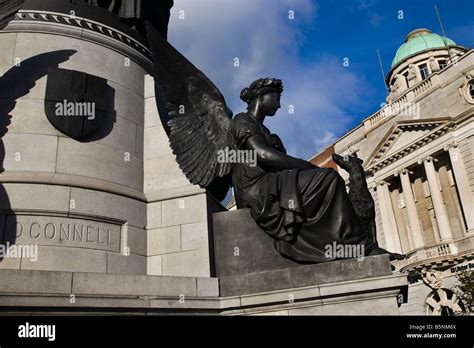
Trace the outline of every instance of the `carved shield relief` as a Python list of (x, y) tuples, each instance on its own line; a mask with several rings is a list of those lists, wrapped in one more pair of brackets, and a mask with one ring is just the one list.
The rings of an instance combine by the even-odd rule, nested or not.
[(80, 140), (94, 133), (102, 127), (105, 117), (107, 107), (106, 100), (107, 80), (83, 72), (54, 68), (49, 68), (48, 73), (45, 101), (45, 112), (50, 123), (58, 130), (64, 134), (74, 139)]

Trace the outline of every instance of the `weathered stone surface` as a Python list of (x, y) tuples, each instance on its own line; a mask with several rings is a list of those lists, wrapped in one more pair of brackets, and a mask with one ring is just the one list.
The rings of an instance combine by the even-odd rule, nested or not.
[(0, 37), (0, 47), (2, 47), (2, 50), (0, 52), (0, 65), (8, 66), (12, 66), (13, 64), (13, 57), (12, 52), (14, 51), (15, 43), (17, 35), (16, 33), (3, 33)]
[(144, 92), (144, 96), (146, 99), (155, 97), (155, 84), (154, 79), (151, 75), (147, 74), (145, 76)]
[(107, 253), (103, 251), (74, 248), (55, 247), (45, 246), (38, 246), (38, 260), (36, 261), (29, 258), (22, 258), (21, 267), (22, 270), (36, 270), (59, 271), (88, 272), (106, 273), (107, 269)]
[(0, 269), (15, 269), (19, 270), (20, 268), (21, 262), (21, 258), (19, 257), (4, 257), (0, 262)]
[[(272, 303), (291, 304), (302, 299), (315, 298), (320, 298), (320, 292), (318, 286), (313, 287), (297, 289), (290, 289), (283, 291), (276, 291), (258, 294), (254, 294), (241, 296), (241, 305), (245, 307), (246, 306), (250, 306), (261, 305), (267, 303)], [(316, 302), (321, 303), (321, 299)]]
[(71, 292), (72, 273), (66, 272), (29, 271), (27, 270), (0, 270), (0, 292), (5, 293), (33, 293), (70, 294)]
[(161, 254), (156, 256), (148, 256), (147, 259), (147, 274), (150, 275), (161, 275), (163, 274), (162, 269), (162, 258)]
[(169, 200), (162, 202), (162, 227), (171, 226), (192, 223), (207, 220), (207, 214), (206, 193), (198, 195)]
[[(144, 107), (145, 113), (144, 125), (146, 129), (147, 128), (156, 126), (160, 126), (162, 130), (156, 130), (165, 134), (163, 129), (161, 125), (160, 117), (154, 96), (153, 97), (149, 97), (145, 99), (145, 103)], [(147, 92), (154, 95), (154, 91), (151, 93), (150, 88), (154, 82), (149, 81), (147, 85)]]
[[(68, 138), (60, 138), (58, 148), (56, 172), (60, 173), (71, 174), (100, 179), (114, 183), (137, 190), (141, 190), (143, 183), (143, 176), (142, 161), (134, 156), (135, 148), (125, 151), (97, 143), (83, 144)], [(132, 135), (135, 136), (135, 128)]]
[(132, 254), (128, 255), (125, 255), (117, 253), (108, 253), (107, 262), (107, 273), (116, 274), (141, 274), (146, 275), (147, 259), (145, 256)]
[(74, 208), (71, 208), (71, 214), (82, 214), (95, 217), (106, 217), (110, 219), (117, 219), (118, 221), (127, 222), (132, 226), (143, 228), (146, 223), (146, 214), (145, 203), (137, 200), (121, 196), (93, 190), (89, 190), (77, 188), (72, 188), (70, 197), (74, 202)]
[(267, 271), (263, 272), (239, 275), (220, 277), (220, 292), (221, 296), (226, 296), (239, 295), (302, 287), (368, 278), (384, 276), (392, 274), (391, 268), (388, 256), (377, 256), (367, 257), (360, 261), (355, 259), (336, 261), (326, 263), (286, 268)]
[(147, 208), (147, 221), (146, 228), (148, 229), (152, 229), (161, 228), (162, 226), (162, 203), (160, 202), (156, 202), (152, 203), (148, 203), (146, 206)]
[(213, 214), (213, 227), (216, 271), (216, 275), (220, 277), (259, 272), (270, 270), (299, 266), (299, 264), (290, 260), (284, 258), (277, 252), (273, 246), (273, 240), (263, 231), (259, 228), (251, 216), (249, 209), (242, 209), (234, 211), (229, 211)]
[(43, 53), (51, 52), (64, 49), (70, 49), (78, 51), (66, 62), (62, 64), (64, 68), (83, 71), (118, 83), (126, 87), (130, 87), (131, 82), (131, 67), (125, 67), (125, 56), (113, 50), (84, 40), (63, 36), (53, 35), (38, 33), (20, 33), (17, 35), (15, 55), (23, 61), (28, 58)]
[(143, 98), (135, 93), (131, 90), (127, 88), (120, 84), (109, 82), (109, 86), (115, 90), (115, 102), (114, 107), (117, 115), (121, 117), (125, 118), (139, 126), (143, 129), (144, 121), (144, 102)]
[(201, 222), (181, 225), (181, 250), (186, 251), (202, 249), (207, 249), (209, 244), (209, 234), (207, 221)]
[[(63, 212), (69, 212), (70, 202), (69, 200), (71, 189), (72, 188), (52, 185), (17, 184), (12, 184), (8, 183), (2, 185), (6, 192), (9, 202), (0, 201), (0, 209), (27, 210)], [(47, 199), (45, 199), (45, 192), (47, 192)]]
[[(36, 307), (48, 307), (49, 313), (66, 313), (63, 308), (75, 306), (83, 314), (108, 313), (107, 308), (115, 312), (122, 310), (127, 313), (146, 314), (182, 313), (207, 314), (242, 315), (333, 315), (337, 314), (350, 315), (398, 315), (397, 295), (407, 289), (407, 278), (402, 275), (395, 275), (299, 288), (291, 288), (261, 293), (227, 297), (217, 296), (217, 278), (174, 277), (81, 273), (0, 270), (0, 305), (9, 308), (2, 313), (14, 314), (19, 308), (28, 307), (32, 313), (43, 313), (42, 308), (34, 309)], [(75, 295), (75, 303), (70, 303), (70, 294)], [(322, 292), (323, 288), (331, 291)]]
[(166, 155), (173, 157), (171, 151), (168, 138), (161, 124), (145, 128), (145, 148), (144, 159), (147, 160)]
[(209, 297), (213, 296), (218, 297), (219, 295), (219, 285), (218, 278), (197, 278), (197, 295), (201, 297)]
[(147, 254), (147, 234), (145, 229), (138, 228), (131, 226), (127, 226), (127, 242), (125, 246), (128, 247), (131, 254), (134, 254), (146, 256)]
[(289, 311), (289, 316), (314, 315), (399, 315), (395, 297), (386, 297), (384, 298), (373, 298), (369, 299), (365, 298), (359, 300), (355, 300), (339, 303), (325, 305), (321, 305), (310, 307), (306, 307), (291, 309)]
[[(29, 93), (28, 98), (24, 98), (17, 100), (15, 108), (10, 114), (12, 115), (11, 124), (8, 128), (8, 134), (38, 134), (47, 135), (62, 136), (62, 134), (51, 125), (46, 116), (44, 109), (44, 101), (40, 98), (44, 99), (46, 82), (46, 78), (44, 78), (39, 80), (33, 89)], [(26, 70), (33, 70), (33, 67), (25, 67)], [(39, 98), (37, 99), (29, 99), (30, 98)]]
[(58, 137), (38, 134), (11, 134), (7, 133), (2, 139), (5, 149), (5, 159), (3, 164), (4, 170), (15, 171), (29, 171), (54, 172), (56, 167), (56, 151), (58, 144)]
[(74, 273), (73, 280), (73, 294), (90, 294), (128, 295), (132, 294), (136, 296), (145, 295), (180, 296), (178, 295), (191, 296), (197, 296), (196, 278), (188, 277), (173, 277), (137, 275), (125, 275), (104, 274), (82, 273)]
[(137, 149), (137, 137), (139, 133), (143, 133), (143, 128), (141, 128), (134, 123), (127, 119), (120, 116), (109, 116), (108, 115), (109, 119), (114, 119), (113, 130), (105, 137), (97, 141), (98, 144), (102, 144), (118, 150), (123, 154), (128, 152), (131, 156), (135, 156), (141, 158)]
[[(177, 164), (174, 155), (168, 154), (170, 155), (164, 155), (145, 160), (144, 165), (145, 178), (144, 187), (146, 193), (152, 193), (159, 190), (168, 189), (172, 190), (179, 189), (184, 186), (192, 186), (186, 178)], [(145, 147), (145, 155), (147, 152), (147, 147)], [(145, 137), (145, 142), (147, 141), (147, 137)]]
[(209, 251), (205, 248), (200, 250), (196, 250), (162, 255), (163, 265), (163, 275), (186, 276), (208, 277), (211, 275), (210, 270), (210, 264)]
[(158, 314), (164, 309), (169, 311), (170, 310), (175, 312), (184, 311), (188, 315), (217, 314), (220, 307), (220, 304), (218, 300), (212, 299), (202, 299), (188, 298), (185, 296), (177, 296), (173, 298), (161, 299), (150, 299), (150, 310), (156, 310)]
[(180, 226), (174, 226), (170, 227), (155, 229), (147, 231), (147, 238), (148, 242), (147, 247), (147, 254), (150, 256), (173, 253), (181, 251), (181, 247)]
[(137, 94), (141, 97), (145, 96), (144, 95), (145, 83), (145, 78), (146, 71), (139, 65), (134, 62), (131, 62), (131, 89)]

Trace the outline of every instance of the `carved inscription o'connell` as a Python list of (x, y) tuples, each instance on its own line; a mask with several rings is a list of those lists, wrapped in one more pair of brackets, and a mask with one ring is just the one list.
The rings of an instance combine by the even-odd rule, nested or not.
[(72, 218), (67, 218), (44, 216), (34, 216), (16, 215), (14, 219), (11, 215), (7, 217), (6, 230), (16, 229), (16, 244), (28, 244), (32, 245), (36, 244), (46, 246), (58, 246), (94, 249), (108, 251), (120, 252), (121, 230), (121, 226), (113, 224)]

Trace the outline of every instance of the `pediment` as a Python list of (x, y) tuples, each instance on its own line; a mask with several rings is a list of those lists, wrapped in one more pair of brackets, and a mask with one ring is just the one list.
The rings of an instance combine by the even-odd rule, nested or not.
[(438, 137), (449, 124), (449, 119), (432, 119), (423, 121), (417, 120), (396, 122), (390, 129), (374, 149), (372, 153), (366, 161), (366, 168), (371, 168), (378, 167), (378, 164), (385, 163), (391, 163), (429, 142), (433, 139)]

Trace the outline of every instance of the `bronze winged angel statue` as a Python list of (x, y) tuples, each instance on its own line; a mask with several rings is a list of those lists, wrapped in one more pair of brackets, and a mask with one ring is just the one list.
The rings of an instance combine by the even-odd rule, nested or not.
[[(191, 183), (212, 189), (216, 182), (227, 191), (232, 184), (238, 208), (248, 208), (257, 223), (274, 241), (275, 248), (284, 256), (298, 262), (327, 262), (340, 257), (328, 256), (325, 251), (327, 245), (358, 245), (363, 247), (364, 255), (390, 254), (391, 261), (405, 257), (380, 248), (375, 237), (375, 215), (374, 204), (363, 175), (362, 161), (354, 157), (334, 155), (334, 160), (344, 169), (350, 172), (350, 192), (346, 193), (345, 182), (335, 170), (318, 167), (307, 161), (288, 155), (281, 140), (264, 125), (265, 118), (274, 116), (279, 108), (283, 85), (281, 80), (273, 78), (258, 79), (242, 90), (240, 97), (248, 106), (246, 111), (232, 118), (223, 96), (210, 80), (154, 30), (149, 26), (147, 35), (154, 53), (157, 93), (163, 97), (168, 117), (163, 118), (169, 137), (169, 142), (180, 167)], [(223, 150), (255, 152), (257, 160), (256, 164), (224, 161), (218, 159)]]

